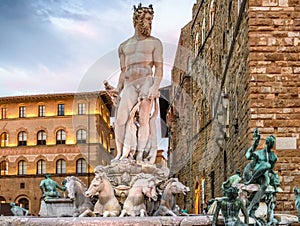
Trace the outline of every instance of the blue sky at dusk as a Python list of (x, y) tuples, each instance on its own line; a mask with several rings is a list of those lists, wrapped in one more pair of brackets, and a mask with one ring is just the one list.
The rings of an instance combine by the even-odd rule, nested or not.
[[(0, 82), (1, 86), (0, 96), (7, 96), (52, 93), (75, 92), (82, 87), (88, 91), (95, 91), (103, 88), (102, 81), (107, 80), (113, 84), (118, 76), (119, 64), (117, 53), (117, 49), (120, 43), (132, 36), (134, 31), (132, 21), (133, 6), (140, 2), (144, 5), (153, 4), (155, 13), (153, 23), (152, 35), (159, 38), (165, 45), (165, 75), (169, 75), (181, 28), (191, 20), (193, 4), (196, 0), (164, 0), (142, 1), (118, 0), (109, 1), (99, 0), (0, 0), (0, 26), (1, 30), (0, 41)], [(85, 82), (90, 85), (82, 86)]]

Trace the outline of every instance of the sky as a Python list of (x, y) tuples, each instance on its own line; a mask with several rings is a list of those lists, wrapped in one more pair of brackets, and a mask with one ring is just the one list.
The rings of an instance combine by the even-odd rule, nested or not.
[(164, 46), (164, 79), (161, 86), (167, 85), (170, 81), (170, 70), (173, 63), (181, 28), (187, 24), (192, 18), (192, 8), (196, 0), (154, 0), (150, 1), (114, 0), (0, 0), (0, 97), (22, 95), (77, 92), (86, 91), (94, 91), (103, 89), (103, 81), (107, 79), (112, 85), (116, 85), (119, 74), (119, 61), (117, 51), (118, 46), (124, 41), (134, 34), (132, 19), (133, 5), (141, 3), (146, 6), (152, 4), (155, 12), (152, 27), (152, 35), (160, 39)]

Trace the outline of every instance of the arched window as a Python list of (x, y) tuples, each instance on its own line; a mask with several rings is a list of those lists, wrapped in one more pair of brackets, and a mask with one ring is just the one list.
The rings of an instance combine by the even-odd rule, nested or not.
[(200, 121), (199, 112), (197, 108), (194, 108), (193, 121), (194, 119), (193, 128), (193, 133), (195, 134), (199, 132), (200, 130)]
[(105, 135), (103, 133), (103, 146), (106, 150), (107, 146), (107, 140)]
[(101, 131), (100, 138), (100, 143), (103, 144), (104, 140), (104, 133), (105, 132)]
[(18, 200), (18, 205), (23, 208), (29, 210), (29, 200), (26, 198), (22, 198)]
[(201, 203), (201, 188), (199, 183), (197, 181), (195, 188), (195, 198), (194, 209), (195, 207), (194, 211), (196, 214), (200, 214), (201, 212), (201, 207), (200, 209)]
[(201, 30), (202, 38), (201, 36), (202, 41), (201, 39), (202, 46), (204, 44), (206, 37), (206, 21), (204, 17), (202, 24)]
[(199, 32), (196, 33), (195, 44), (195, 51), (194, 49), (195, 53), (195, 56), (197, 56), (199, 49)]
[(2, 161), (1, 163), (0, 161), (0, 175), (7, 175), (8, 173), (8, 163), (6, 161)]
[(209, 25), (209, 29), (211, 29), (213, 27), (215, 18), (215, 0), (212, 0), (210, 6), (210, 12)]
[(210, 106), (210, 112), (211, 118), (213, 118), (215, 113), (215, 110), (214, 112), (215, 108), (215, 104), (213, 99), (213, 95), (211, 95)]
[(200, 124), (200, 128), (203, 128), (205, 126), (206, 120), (206, 114), (205, 116), (206, 112), (206, 103), (204, 99), (201, 104), (200, 117), (201, 119)]
[(192, 65), (192, 61), (190, 57), (190, 55), (187, 59), (187, 73), (190, 73)]
[(38, 132), (37, 135), (37, 145), (46, 145), (46, 132), (43, 130), (42, 130)]
[(66, 132), (63, 130), (58, 130), (56, 136), (56, 144), (65, 144), (66, 138)]
[[(227, 179), (227, 170), (228, 172), (227, 165), (227, 160), (228, 162), (227, 157), (227, 153), (225, 149), (223, 152), (223, 168), (224, 166), (223, 170), (224, 174), (224, 178), (223, 178), (225, 182)], [(221, 150), (222, 152), (222, 149)]]
[(26, 146), (27, 144), (27, 136), (26, 132), (23, 131), (19, 133), (18, 136), (18, 146)]
[(2, 196), (0, 196), (0, 203), (6, 203), (6, 199)]
[(81, 158), (77, 160), (76, 165), (76, 173), (86, 173), (86, 160), (82, 158)]
[(106, 146), (107, 151), (110, 151), (110, 147), (109, 143), (110, 145), (109, 138), (106, 138), (106, 140), (107, 148)]
[(26, 161), (22, 160), (18, 162), (18, 173), (19, 175), (23, 175), (26, 174), (27, 168), (27, 166)]
[(62, 159), (59, 159), (56, 163), (56, 172), (57, 174), (61, 174), (66, 173), (66, 161)]
[(81, 129), (76, 132), (76, 136), (77, 144), (81, 144), (84, 143), (85, 145), (86, 141), (86, 131), (83, 129)]
[(103, 116), (104, 112), (104, 107), (102, 103), (101, 106), (100, 115)]
[(46, 161), (44, 160), (39, 160), (37, 163), (37, 174), (45, 174), (46, 172)]
[(8, 143), (8, 136), (6, 132), (3, 132), (0, 137), (0, 146), (2, 147), (6, 147)]

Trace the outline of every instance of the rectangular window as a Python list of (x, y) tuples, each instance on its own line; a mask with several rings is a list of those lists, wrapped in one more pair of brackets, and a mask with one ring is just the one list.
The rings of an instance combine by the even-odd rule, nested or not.
[(38, 108), (38, 116), (40, 117), (44, 117), (45, 115), (45, 105), (39, 105)]
[(83, 103), (79, 103), (78, 106), (78, 115), (84, 115), (85, 113), (85, 104)]
[(25, 189), (25, 183), (20, 183), (20, 189)]
[(20, 106), (19, 109), (19, 118), (23, 118), (26, 117), (26, 107), (24, 106)]
[(1, 108), (1, 119), (6, 119), (7, 117), (7, 109), (5, 108)]
[(64, 104), (58, 104), (58, 116), (64, 116)]

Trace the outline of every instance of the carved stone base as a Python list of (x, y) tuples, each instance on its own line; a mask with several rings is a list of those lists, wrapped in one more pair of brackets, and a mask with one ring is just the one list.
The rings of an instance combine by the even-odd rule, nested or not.
[(45, 201), (43, 199), (41, 202), (39, 214), (42, 217), (54, 217), (69, 216), (73, 216), (74, 212), (74, 206), (73, 201), (69, 199), (64, 199), (60, 198), (58, 199), (49, 199)]
[(99, 172), (104, 171), (109, 179), (114, 188), (115, 188), (121, 185), (124, 186), (128, 186), (132, 180), (134, 176), (135, 176), (141, 173), (148, 174), (150, 174), (160, 179), (167, 179), (169, 175), (169, 170), (167, 167), (163, 167), (159, 168), (156, 164), (143, 163), (145, 162), (138, 163), (134, 160), (124, 159), (120, 160), (117, 160), (113, 161), (110, 165), (104, 166), (100, 165), (96, 167), (95, 168), (95, 173)]

